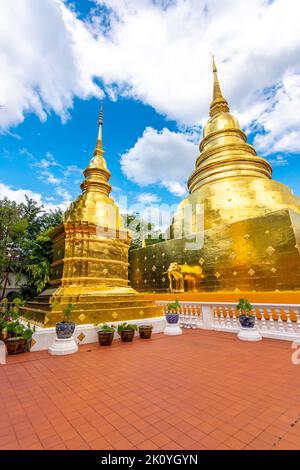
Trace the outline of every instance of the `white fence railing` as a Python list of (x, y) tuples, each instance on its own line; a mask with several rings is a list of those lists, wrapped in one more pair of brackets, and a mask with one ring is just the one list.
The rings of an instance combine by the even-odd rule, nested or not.
[[(238, 318), (238, 313), (236, 309), (236, 303), (208, 302), (195, 302), (181, 301), (179, 312), (180, 316), (179, 320), (180, 326), (190, 328), (199, 328), (236, 333), (241, 329)], [(256, 317), (256, 327), (262, 336), (270, 338), (294, 341), (300, 341), (300, 305), (292, 304), (273, 304), (253, 303), (253, 312)], [(158, 305), (163, 307), (165, 312), (167, 309), (168, 301), (156, 301)]]

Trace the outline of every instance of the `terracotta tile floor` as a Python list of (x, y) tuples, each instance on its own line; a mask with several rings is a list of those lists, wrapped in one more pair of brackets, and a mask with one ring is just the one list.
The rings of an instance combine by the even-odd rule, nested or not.
[(135, 339), (131, 345), (116, 340), (110, 348), (101, 348), (96, 344), (81, 346), (78, 354), (62, 357), (49, 356), (47, 352), (29, 353), (9, 358), (7, 366), (0, 366), (0, 449), (248, 449), (300, 449), (300, 366), (291, 365), (291, 343), (265, 339), (257, 343), (240, 342), (235, 335), (201, 330), (184, 330), (182, 337), (168, 337), (156, 334), (150, 341)]

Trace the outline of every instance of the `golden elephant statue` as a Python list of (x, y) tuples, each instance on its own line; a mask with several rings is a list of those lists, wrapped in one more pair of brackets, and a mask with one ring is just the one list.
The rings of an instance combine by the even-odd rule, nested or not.
[(185, 264), (181, 265), (176, 262), (172, 262), (166, 272), (168, 276), (169, 284), (169, 290), (172, 292), (196, 291), (197, 291), (197, 282), (204, 277), (202, 269), (199, 265), (191, 266)]

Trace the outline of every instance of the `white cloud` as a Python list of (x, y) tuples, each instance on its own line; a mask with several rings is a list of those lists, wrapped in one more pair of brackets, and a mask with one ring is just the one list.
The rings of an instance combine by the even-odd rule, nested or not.
[(66, 172), (69, 174), (74, 172), (75, 173), (80, 173), (80, 175), (83, 171), (84, 170), (76, 165), (69, 165), (68, 167), (67, 165)]
[(186, 185), (176, 181), (169, 181), (163, 180), (163, 183), (170, 192), (179, 197), (183, 196), (187, 193), (187, 189)]
[[(4, 130), (23, 121), (25, 112), (35, 112), (43, 121), (52, 110), (64, 119), (68, 119), (68, 111), (72, 106), (74, 96), (84, 99), (101, 93), (94, 79), (100, 78), (108, 94), (115, 99), (120, 95), (136, 98), (152, 106), (159, 112), (185, 126), (204, 123), (207, 117), (212, 87), (212, 81), (209, 52), (215, 52), (219, 64), (220, 80), (225, 94), (244, 126), (250, 130), (257, 119), (264, 134), (257, 137), (256, 144), (263, 152), (280, 151), (298, 152), (299, 148), (300, 127), (298, 123), (299, 96), (300, 44), (299, 26), (300, 0), (178, 0), (95, 0), (103, 8), (93, 11), (93, 16), (84, 21), (78, 19), (68, 3), (64, 4), (61, 0), (5, 0), (0, 2), (1, 29), (0, 34), (0, 103), (6, 106), (0, 109), (0, 126)], [(176, 177), (172, 182), (181, 183)]]
[(55, 177), (52, 173), (43, 171), (45, 172), (42, 172), (40, 178), (47, 182), (47, 183), (56, 185), (61, 183), (63, 181), (59, 178)]
[(66, 199), (62, 202), (57, 203), (57, 204), (53, 202), (49, 202), (50, 198), (43, 199), (42, 195), (36, 192), (34, 192), (29, 189), (15, 189), (7, 184), (0, 183), (0, 200), (5, 198), (5, 197), (19, 204), (26, 201), (26, 196), (31, 199), (35, 200), (39, 205), (43, 205), (46, 211), (54, 210), (59, 208), (63, 211), (66, 210), (69, 203)]
[(70, 204), (72, 200), (72, 196), (69, 191), (63, 188), (56, 188), (56, 194), (63, 198), (65, 204), (68, 205)]
[[(97, 86), (93, 83), (91, 75), (86, 75), (80, 64), (77, 52), (74, 47), (73, 34), (69, 28), (69, 21), (73, 19), (61, 0), (14, 0), (14, 2), (3, 0), (0, 4), (1, 27), (0, 32), (0, 102), (4, 107), (0, 109), (0, 128), (6, 129), (23, 121), (25, 112), (35, 112), (41, 120), (45, 120), (48, 112), (52, 110), (64, 119), (68, 118), (68, 110), (72, 105), (74, 95), (84, 99), (99, 92)], [(76, 33), (78, 38), (81, 23), (78, 22)]]
[(32, 199), (41, 205), (42, 201), (42, 196), (38, 193), (36, 193), (28, 189), (14, 189), (11, 187), (2, 183), (0, 183), (0, 199), (7, 198), (16, 202), (17, 203), (25, 202), (26, 198), (24, 197), (26, 196)]
[[(52, 166), (57, 167), (61, 166), (56, 160), (51, 152), (47, 152), (44, 159), (43, 157), (41, 160), (37, 160), (31, 153), (27, 151), (31, 156), (31, 158), (35, 159), (35, 161), (34, 166), (44, 169)], [(24, 150), (26, 149), (21, 149)]]
[(273, 168), (274, 167), (280, 167), (288, 165), (288, 161), (285, 157), (281, 155), (278, 155), (274, 157), (276, 158), (269, 159), (269, 161)]
[[(231, 0), (222, 1), (218, 0), (179, 0), (171, 2), (154, 2), (150, 0), (98, 0), (99, 4), (108, 6), (111, 12), (109, 33), (97, 16), (89, 27), (96, 37), (95, 51), (99, 51), (98, 56), (85, 55), (86, 62), (93, 61), (94, 74), (102, 77), (108, 87), (113, 83), (113, 94), (137, 97), (178, 122), (190, 125), (205, 121), (211, 96), (212, 82), (209, 52), (214, 50), (220, 66), (220, 76), (224, 91), (235, 109), (248, 120), (257, 117), (257, 113), (262, 104), (266, 107), (266, 100), (261, 91), (265, 88), (280, 82), (286, 70), (300, 65), (300, 37), (298, 33), (298, 20), (300, 13), (300, 2), (296, 0), (277, 0), (272, 2), (265, 0)], [(85, 48), (82, 42), (80, 48)]]
[(182, 196), (185, 191), (183, 185), (194, 167), (195, 161), (199, 152), (197, 146), (192, 142), (187, 140), (187, 136), (181, 133), (172, 132), (165, 128), (160, 132), (150, 127), (148, 127), (130, 150), (121, 156), (121, 166), (124, 173), (129, 179), (142, 186), (147, 186), (153, 184), (160, 184), (176, 195)]
[(138, 202), (146, 204), (156, 203), (160, 201), (160, 197), (156, 194), (150, 193), (142, 193), (137, 196), (137, 198)]
[(255, 140), (255, 145), (265, 153), (282, 152), (288, 152), (295, 153), (300, 151), (300, 120), (299, 116), (300, 102), (300, 73), (291, 73), (287, 72), (284, 76), (281, 83), (277, 88), (275, 94), (270, 98), (267, 109), (260, 117), (259, 121), (264, 130), (264, 134), (257, 134)]

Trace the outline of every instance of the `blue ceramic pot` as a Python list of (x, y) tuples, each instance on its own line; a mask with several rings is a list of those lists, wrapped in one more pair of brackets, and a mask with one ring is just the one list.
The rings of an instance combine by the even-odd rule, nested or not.
[(172, 324), (177, 324), (179, 319), (179, 314), (175, 313), (166, 313), (165, 315), (167, 323)]
[(255, 320), (255, 316), (239, 315), (239, 320), (242, 327), (247, 328), (254, 328)]
[(62, 339), (66, 339), (71, 338), (74, 332), (76, 324), (73, 322), (58, 322), (60, 323), (56, 323), (56, 330), (57, 338)]

